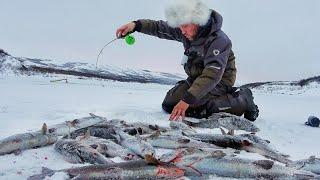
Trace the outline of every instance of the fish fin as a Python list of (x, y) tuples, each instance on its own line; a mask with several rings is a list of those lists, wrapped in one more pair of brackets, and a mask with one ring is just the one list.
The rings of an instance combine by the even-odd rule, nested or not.
[(89, 128), (86, 132), (84, 136), (85, 139), (90, 137), (91, 135), (91, 129)]
[(98, 117), (100, 117), (92, 113), (89, 113), (90, 116), (94, 118)]
[(224, 129), (220, 128), (220, 130), (222, 134), (222, 135), (226, 135), (227, 134)]
[(140, 127), (139, 126), (136, 130), (138, 135), (139, 134), (142, 135), (143, 133), (143, 129)]
[(229, 130), (230, 131), (226, 134), (229, 135), (234, 136), (234, 129), (233, 129)]
[(264, 169), (268, 170), (272, 168), (274, 164), (274, 162), (270, 160), (256, 160), (258, 161), (254, 161), (253, 164), (257, 166), (262, 167)]
[(70, 128), (72, 126), (72, 122), (70, 121), (65, 121), (66, 125)]
[(79, 119), (75, 119), (71, 121), (66, 121), (66, 122), (69, 127), (75, 127), (78, 123), (79, 125)]
[(148, 125), (148, 126), (150, 129), (156, 131), (154, 130), (159, 130), (159, 127), (156, 125)]
[(226, 152), (225, 154), (224, 152), (220, 150), (215, 150), (217, 151), (213, 151), (211, 154), (212, 157), (217, 158), (221, 158), (226, 156)]
[(43, 123), (41, 131), (42, 134), (45, 135), (47, 134), (47, 127), (46, 123)]
[(146, 154), (144, 158), (147, 164), (152, 165), (157, 165), (161, 164), (161, 162), (153, 156), (148, 154)]
[(197, 133), (197, 131), (195, 130), (196, 129), (191, 126), (187, 125), (190, 129), (191, 130), (195, 133)]
[(154, 132), (148, 137), (152, 138), (156, 138), (160, 136), (161, 134), (161, 132), (162, 131), (158, 130)]
[(190, 143), (191, 140), (186, 138), (181, 138), (183, 139), (179, 139), (178, 142), (178, 143), (185, 144)]

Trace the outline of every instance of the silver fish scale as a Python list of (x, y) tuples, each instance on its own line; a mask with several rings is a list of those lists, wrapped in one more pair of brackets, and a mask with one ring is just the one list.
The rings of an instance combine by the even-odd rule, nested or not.
[(236, 149), (245, 150), (251, 152), (257, 153), (270, 159), (278, 161), (282, 163), (288, 164), (292, 162), (293, 161), (289, 160), (287, 156), (280, 153), (276, 150), (272, 149), (268, 143), (264, 140), (254, 135), (247, 134), (245, 135), (234, 135), (236, 136), (225, 135), (202, 134), (201, 134), (197, 134), (188, 134), (187, 136), (196, 140), (199, 140), (205, 142), (212, 143), (216, 145), (224, 147), (228, 147)]
[(69, 122), (69, 126), (67, 122), (50, 126), (48, 128), (48, 132), (51, 134), (62, 136), (68, 135), (70, 131), (71, 132), (76, 131), (76, 130), (84, 128), (106, 121), (106, 118), (97, 116), (92, 117), (91, 115), (90, 117), (86, 117), (74, 120)]
[(139, 159), (137, 155), (133, 152), (132, 151), (117, 144), (110, 140), (89, 136), (90, 137), (79, 137), (76, 139), (81, 141), (81, 142), (86, 144), (90, 146), (96, 145), (97, 147), (97, 151), (102, 154), (106, 155), (110, 157), (119, 157), (123, 159), (124, 160), (134, 160)]
[(55, 150), (61, 154), (62, 155), (68, 160), (72, 163), (83, 163), (87, 162), (93, 164), (108, 164), (113, 162), (109, 160), (97, 151), (89, 146), (81, 143), (75, 140), (67, 140), (63, 139), (56, 142), (55, 146)]
[(316, 158), (315, 156), (311, 156), (310, 158), (302, 160), (295, 161), (287, 166), (292, 167), (301, 170), (309, 171), (314, 173), (320, 175), (320, 158)]
[(39, 132), (34, 132), (36, 133), (27, 133), (14, 135), (6, 138), (0, 141), (0, 155), (2, 155), (10, 153), (17, 151), (29, 149), (43, 146), (50, 145), (56, 142), (58, 138), (57, 136), (48, 134), (45, 135)]
[(266, 141), (255, 135), (249, 134), (241, 134), (243, 135), (239, 135), (235, 136), (238, 137), (242, 139), (247, 139), (251, 141), (252, 145), (248, 146), (244, 146), (243, 149), (248, 151), (257, 153), (271, 159), (285, 164), (289, 164), (293, 162), (292, 161), (288, 159), (288, 155), (281, 154), (281, 153), (274, 149), (270, 147), (270, 146)]
[(109, 179), (116, 180), (114, 179), (129, 180), (138, 180), (143, 179), (147, 180), (160, 179), (175, 179), (183, 176), (184, 172), (178, 168), (172, 167), (149, 166), (148, 166), (145, 166), (141, 167), (134, 167), (124, 168), (114, 167), (106, 169), (102, 171), (93, 173), (81, 174), (72, 179)]
[(153, 124), (149, 124), (139, 122), (133, 123), (129, 124), (129, 125), (131, 128), (140, 129), (143, 131), (140, 133), (145, 134), (153, 133), (155, 131), (160, 130), (158, 131), (164, 132), (168, 130), (168, 128), (163, 127)]
[(257, 161), (241, 159), (237, 158), (218, 158), (210, 156), (197, 154), (183, 157), (177, 162), (175, 162), (175, 165), (186, 170), (186, 175), (193, 175), (197, 174), (199, 176), (206, 174), (214, 174), (218, 176), (224, 177), (241, 178), (264, 178), (271, 179), (278, 178), (295, 177), (296, 173), (300, 176), (309, 177), (313, 177), (314, 174), (306, 172), (300, 172), (294, 169), (278, 165), (273, 164), (272, 161), (265, 160), (261, 161)]
[(254, 123), (244, 118), (227, 113), (215, 113), (207, 119), (194, 120), (188, 119), (184, 120), (185, 123), (194, 127), (205, 128), (211, 128), (211, 129), (223, 127), (229, 130), (242, 130), (250, 132), (258, 132), (259, 128), (254, 125)]
[(145, 155), (155, 155), (155, 151), (151, 144), (139, 138), (139, 139), (133, 136), (127, 134), (122, 131), (123, 130), (116, 129), (116, 134), (120, 136), (120, 140), (119, 143), (123, 146), (129, 149), (139, 155), (143, 157), (145, 157)]
[(178, 130), (182, 131), (186, 133), (196, 133), (196, 130), (192, 129), (191, 127), (186, 124), (182, 122), (174, 121), (170, 121), (170, 124), (169, 125), (172, 130)]
[(201, 148), (220, 148), (214, 145), (198, 141), (196, 141), (185, 136), (177, 135), (160, 135), (158, 136), (149, 138), (149, 139), (146, 140), (153, 146), (157, 147), (170, 149), (187, 148), (196, 148), (194, 147)]
[(218, 123), (220, 126), (225, 128), (229, 130), (243, 130), (249, 132), (258, 132), (259, 130), (259, 128), (255, 126), (252, 122), (244, 118), (241, 118), (236, 116), (232, 116), (230, 117), (220, 118), (218, 119)]

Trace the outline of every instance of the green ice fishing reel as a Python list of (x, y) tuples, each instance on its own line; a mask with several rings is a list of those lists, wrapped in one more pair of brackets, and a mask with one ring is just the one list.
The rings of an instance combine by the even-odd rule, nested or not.
[(125, 41), (128, 45), (133, 45), (135, 43), (135, 39), (134, 36), (133, 36), (130, 34), (129, 34), (124, 37)]

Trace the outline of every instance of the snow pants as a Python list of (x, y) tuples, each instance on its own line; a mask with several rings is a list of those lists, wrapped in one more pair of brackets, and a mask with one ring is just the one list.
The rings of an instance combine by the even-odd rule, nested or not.
[[(236, 91), (237, 88), (229, 88), (231, 89), (215, 87), (220, 88), (213, 91), (219, 93), (214, 93), (210, 92), (188, 108), (186, 112), (186, 116), (188, 117), (201, 118), (205, 118), (209, 117), (213, 113), (222, 112), (226, 112), (240, 116), (245, 112), (247, 106), (245, 101), (243, 97), (239, 95)], [(189, 88), (191, 84), (187, 80), (183, 80), (178, 82), (173, 88), (168, 91), (163, 101), (162, 106), (163, 110), (169, 113), (171, 113), (179, 101), (182, 100), (184, 94)]]

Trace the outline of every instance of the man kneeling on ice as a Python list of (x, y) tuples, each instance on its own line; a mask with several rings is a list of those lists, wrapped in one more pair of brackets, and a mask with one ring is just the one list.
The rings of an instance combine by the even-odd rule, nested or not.
[(185, 50), (183, 63), (184, 69), (188, 76), (186, 80), (178, 82), (173, 88), (169, 90), (162, 104), (163, 109), (167, 112), (171, 113), (170, 120), (177, 120), (181, 117), (184, 118), (185, 116), (199, 118), (204, 118), (208, 117), (213, 113), (222, 112), (226, 112), (240, 116), (244, 114), (244, 117), (252, 121), (258, 117), (259, 111), (253, 100), (252, 92), (246, 88), (238, 90), (233, 87), (236, 77), (235, 57), (232, 49), (232, 45), (231, 41), (228, 37), (221, 29), (223, 20), (221, 15), (215, 11), (208, 8), (204, 3), (199, 0), (175, 0), (166, 8), (165, 13), (167, 21), (158, 21), (143, 19), (131, 22), (117, 29), (116, 34), (119, 37), (135, 31), (165, 39), (182, 42)]

